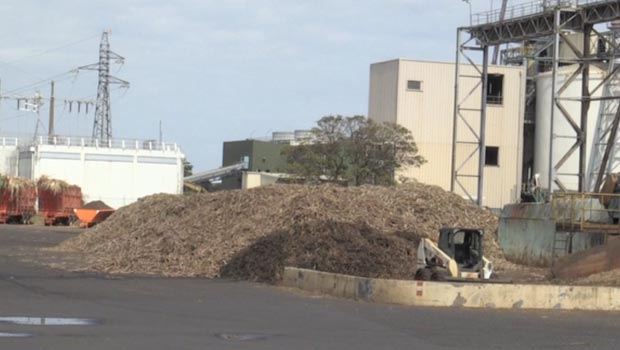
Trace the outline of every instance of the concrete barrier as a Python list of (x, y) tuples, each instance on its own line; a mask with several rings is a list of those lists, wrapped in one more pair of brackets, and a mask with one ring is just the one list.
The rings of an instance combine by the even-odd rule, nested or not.
[(535, 285), (435, 282), (377, 279), (357, 277), (296, 268), (286, 267), (284, 273), (283, 284), (288, 287), (298, 288), (306, 291), (331, 295), (337, 297), (373, 302), (417, 306), (485, 308), (508, 309), (546, 309), (569, 310), (620, 310), (620, 288), (588, 286)]

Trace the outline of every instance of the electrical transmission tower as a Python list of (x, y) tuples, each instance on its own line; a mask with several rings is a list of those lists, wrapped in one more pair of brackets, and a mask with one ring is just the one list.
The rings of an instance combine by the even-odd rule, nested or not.
[(95, 115), (92, 138), (99, 140), (101, 144), (107, 144), (112, 137), (111, 111), (110, 88), (110, 84), (119, 84), (124, 88), (129, 88), (129, 82), (110, 75), (110, 68), (111, 60), (118, 64), (124, 64), (124, 58), (110, 50), (110, 46), (108, 38), (109, 31), (104, 31), (101, 39), (99, 53), (99, 62), (94, 64), (84, 66), (77, 68), (83, 70), (94, 70), (98, 71), (98, 83), (97, 98), (95, 108)]

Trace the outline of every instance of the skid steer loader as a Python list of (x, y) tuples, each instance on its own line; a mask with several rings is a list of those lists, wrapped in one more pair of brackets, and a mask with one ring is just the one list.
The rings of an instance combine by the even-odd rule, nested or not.
[(493, 264), (483, 256), (482, 243), (483, 231), (478, 229), (448, 228), (441, 228), (438, 244), (427, 238), (423, 239), (420, 243), (417, 254), (417, 270), (415, 276), (415, 280), (450, 281), (475, 280), (487, 280), (491, 278), (493, 271)]

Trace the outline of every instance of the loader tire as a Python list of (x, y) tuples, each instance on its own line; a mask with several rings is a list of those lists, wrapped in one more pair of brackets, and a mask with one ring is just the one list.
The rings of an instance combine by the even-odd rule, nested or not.
[(414, 279), (416, 280), (427, 281), (431, 280), (431, 277), (432, 273), (430, 269), (427, 268), (417, 269)]
[(431, 273), (430, 280), (433, 281), (445, 281), (446, 279), (446, 273), (442, 271), (434, 271)]

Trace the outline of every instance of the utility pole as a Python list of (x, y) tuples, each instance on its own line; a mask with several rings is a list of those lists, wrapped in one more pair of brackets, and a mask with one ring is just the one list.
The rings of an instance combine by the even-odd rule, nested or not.
[(49, 113), (48, 135), (51, 140), (54, 136), (54, 112), (55, 104), (54, 106), (55, 101), (54, 86), (54, 82), (52, 79), (51, 84), (51, 92), (50, 96)]
[[(49, 101), (49, 108), (48, 137), (51, 143), (51, 141), (55, 135), (55, 81), (51, 81), (51, 90), (49, 98), (42, 95), (37, 91), (34, 95), (29, 96), (19, 95), (2, 95), (0, 92), (0, 102), (6, 100), (12, 100), (16, 102), (17, 110), (22, 111), (36, 113), (37, 117), (33, 139), (36, 140), (39, 130), (39, 126), (44, 127), (44, 123), (41, 121), (40, 116), (41, 107), (45, 104), (45, 101)], [(73, 103), (77, 104), (77, 111), (79, 114), (84, 105), (85, 113), (88, 114), (89, 106), (95, 105), (95, 102), (91, 100), (69, 99), (61, 99), (65, 104), (65, 106), (69, 105), (69, 113), (71, 113)]]
[[(40, 111), (43, 104), (43, 98), (38, 91), (36, 92), (34, 98), (30, 100), (25, 100), (23, 109), (22, 110), (36, 113), (36, 121), (34, 133), (33, 138), (33, 143), (38, 136), (39, 127), (42, 123), (40, 119)], [(20, 101), (18, 98), (17, 102), (19, 108)]]
[(100, 141), (100, 145), (106, 145), (111, 140), (112, 136), (111, 105), (110, 96), (110, 84), (119, 84), (125, 88), (129, 88), (129, 82), (110, 75), (110, 64), (113, 59), (116, 64), (124, 64), (124, 58), (110, 50), (110, 46), (108, 38), (109, 31), (104, 31), (101, 39), (99, 51), (99, 62), (94, 64), (80, 67), (77, 69), (88, 70), (94, 70), (98, 71), (98, 86), (95, 113), (95, 117), (93, 127), (92, 138)]
[(162, 122), (160, 119), (159, 124), (159, 144), (161, 145), (163, 142), (163, 135)]
[(16, 102), (16, 106), (17, 110), (22, 111), (36, 113), (37, 116), (33, 138), (35, 141), (38, 133), (39, 124), (42, 124), (40, 120), (40, 110), (44, 103), (44, 98), (38, 91), (32, 96), (26, 96), (4, 95), (0, 94), (0, 101), (5, 100), (13, 100)]

